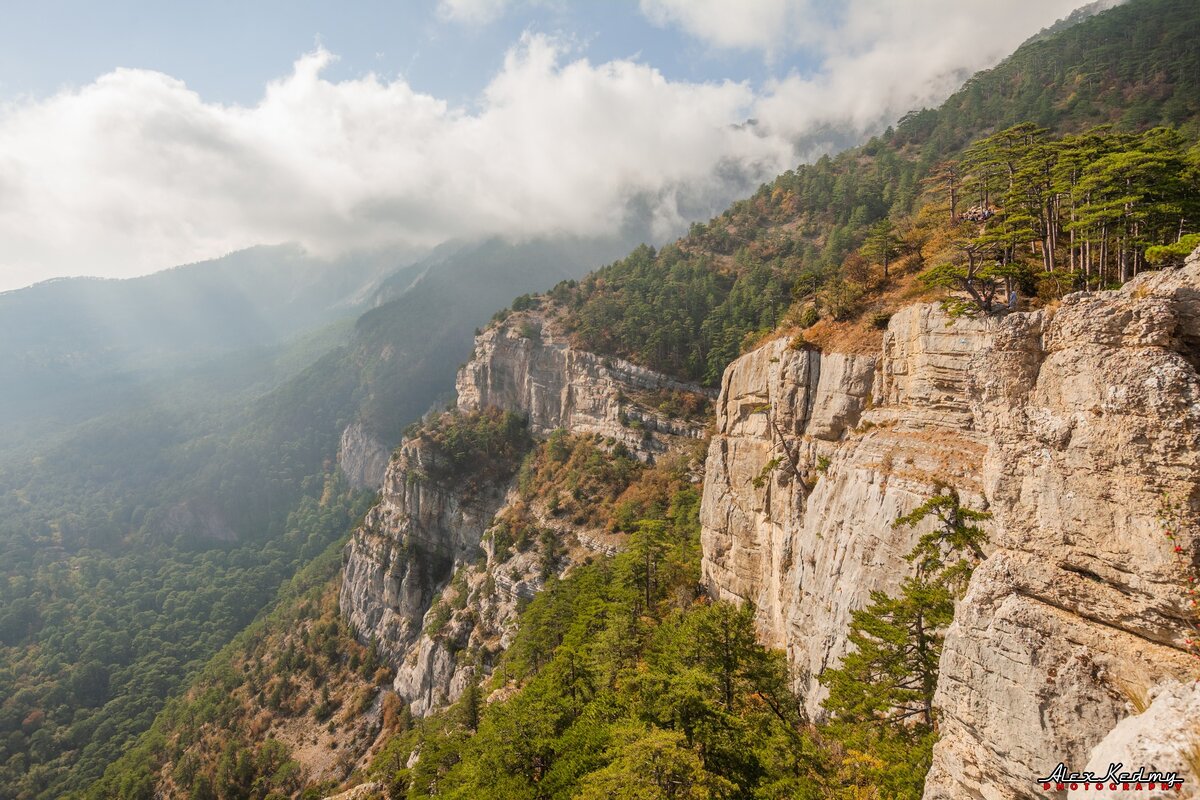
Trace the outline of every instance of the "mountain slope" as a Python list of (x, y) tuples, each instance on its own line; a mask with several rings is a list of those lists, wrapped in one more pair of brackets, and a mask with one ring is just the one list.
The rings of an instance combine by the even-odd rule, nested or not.
[(936, 176), (948, 160), (959, 161), (970, 142), (1019, 122), (1033, 121), (1059, 133), (1078, 131), (1099, 123), (1114, 123), (1119, 129), (1140, 130), (1164, 120), (1183, 123), (1184, 148), (1195, 143), (1200, 111), (1200, 54), (1194, 43), (1200, 34), (1200, 6), (1187, 0), (1137, 0), (1026, 43), (996, 68), (976, 75), (939, 109), (912, 113), (891, 131), (858, 148), (790, 170), (708, 223), (694, 225), (689, 235), (657, 252), (644, 247), (575, 285), (558, 286), (551, 296), (569, 309), (577, 344), (589, 350), (630, 358), (649, 367), (716, 386), (726, 365), (749, 343), (784, 323), (809, 327), (817, 316), (836, 323), (874, 311), (886, 316), (887, 304), (877, 296), (887, 282), (880, 269), (881, 258), (863, 247), (873, 226), (890, 220), (892, 256), (900, 276), (936, 262), (948, 236), (918, 211), (938, 205)]
[(80, 278), (58, 279), (0, 295), (0, 413), (12, 422), (0, 437), (0, 447), (48, 433), (141, 401), (152, 383), (170, 382), (180, 371), (198, 363), (214, 363), (229, 355), (276, 347), (361, 312), (381, 279), (404, 265), (394, 254), (351, 256), (331, 261), (310, 257), (297, 246), (257, 247), (217, 259), (127, 280)]
[[(335, 326), (281, 348), (239, 348), (202, 359), (182, 333), (161, 352), (149, 354), (138, 337), (109, 366), (133, 352), (143, 365), (157, 358), (176, 364), (143, 371), (132, 390), (114, 399), (114, 407), (86, 405), (84, 420), (48, 435), (30, 435), (0, 461), (0, 797), (56, 797), (88, 785), (134, 736), (146, 729), (162, 702), (269, 601), (278, 585), (340, 533), (318, 509), (325, 492), (347, 493), (346, 485), (328, 488), (342, 430), (357, 419), (390, 443), (453, 385), (456, 366), (470, 351), (471, 331), (511, 297), (587, 270), (593, 246), (607, 258), (629, 247), (627, 241), (535, 243), (518, 246), (488, 242), (465, 246), (398, 277), (400, 296), (366, 313), (349, 330)], [(95, 690), (73, 691), (75, 672), (61, 665), (74, 664), (95, 680)], [(219, 333), (195, 344), (215, 348)], [(283, 309), (275, 322), (294, 326)]]
[[(919, 114), (862, 148), (792, 171), (660, 253), (645, 248), (579, 282), (565, 282), (544, 298), (519, 298), (515, 314), (485, 331), (482, 342), (509, 339), (512, 368), (491, 398), (536, 418), (566, 398), (601, 399), (605, 423), (632, 437), (652, 428), (638, 416), (643, 406), (678, 414), (678, 397), (621, 394), (582, 377), (566, 393), (508, 378), (528, 374), (539, 328), (529, 307), (567, 327), (578, 358), (635, 375), (619, 358), (723, 388), (718, 435), (707, 463), (703, 511), (694, 505), (694, 468), (655, 485), (693, 496), (687, 503), (629, 483), (634, 498), (649, 501), (606, 513), (605, 531), (644, 534), (610, 561), (606, 554), (561, 582), (549, 580), (518, 623), (508, 656), (491, 650), (496, 632), (478, 620), (497, 605), (479, 599), (537, 585), (532, 569), (562, 566), (553, 514), (586, 494), (583, 478), (567, 468), (564, 483), (538, 475), (545, 464), (558, 465), (553, 436), (537, 444), (525, 475), (527, 515), (498, 520), (490, 539), (526, 558), (512, 566), (488, 554), (469, 565), (470, 546), (453, 552), (451, 579), (443, 562), (411, 563), (431, 528), (414, 523), (362, 537), (353, 552), (363, 568), (353, 588), (366, 612), (402, 604), (408, 645), (392, 664), (423, 697), (462, 691), (462, 704), (396, 736), (371, 769), (391, 796), (604, 796), (621, 789), (654, 798), (685, 785), (692, 796), (785, 797), (853, 792), (918, 797), (934, 736), (926, 727), (810, 727), (801, 711), (821, 708), (815, 673), (847, 652), (847, 624), (871, 587), (895, 592), (916, 532), (892, 524), (948, 481), (960, 483), (966, 503), (1011, 501), (983, 470), (983, 416), (1026, 404), (1039, 393), (1022, 382), (971, 389), (963, 363), (986, 349), (993, 357), (971, 371), (986, 376), (1056, 359), (1046, 311), (956, 321), (912, 300), (940, 295), (914, 278), (941, 254), (923, 244), (893, 258), (890, 277), (862, 249), (871, 225), (891, 216), (944, 247), (941, 201), (921, 185), (936, 164), (1006, 123), (1000, 106), (970, 106), (971, 87), (943, 110)], [(1055, 128), (1068, 132), (1092, 124), (1094, 112), (1070, 100), (1080, 73), (1069, 66), (1043, 73), (1065, 49), (1114, 77), (1090, 101), (1102, 119), (1141, 128), (1190, 98), (1196, 71), (1150, 81), (1167, 57), (1193, 64), (1199, 9), (1176, 0), (1141, 0), (1121, 9), (1118, 26), (1106, 14), (1037, 38), (978, 83), (987, 91), (1036, 91)], [(1105, 665), (1078, 659), (1070, 664), (1082, 692), (1063, 692), (1062, 721), (1036, 718), (1050, 674), (1018, 670), (1012, 684), (1035, 692), (1020, 698), (1027, 719), (987, 716), (1004, 701), (959, 692), (956, 745), (941, 747), (934, 791), (965, 797), (980, 788), (967, 765), (984, 764), (1010, 798), (1020, 796), (1030, 753), (1004, 756), (1036, 731), (1039, 743), (1075, 755), (1125, 708), (1098, 681)], [(1109, 406), (1121, 397), (1150, 428), (1130, 437), (1130, 448), (1169, 439), (1139, 404), (1145, 390), (1135, 377), (1098, 386), (1075, 406), (1030, 411), (1031, 418), (1090, 420), (1073, 443), (1068, 423), (1030, 432), (1028, 442), (1046, 450), (1111, 446)], [(1136, 507), (1136, 548), (1153, 576), (1137, 587), (1160, 619), (1169, 605), (1168, 561), (1147, 535), (1146, 493), (1158, 478), (1156, 462), (1132, 479), (1126, 506), (1087, 493), (1106, 514)], [(1194, 320), (1184, 296), (1133, 287), (1118, 302), (1147, 301), (1130, 318), (1153, 319), (1151, 347), (1186, 389), (1191, 334), (1176, 342), (1165, 333), (1170, 319)], [(1072, 559), (1061, 579), (1098, 592), (1095, 612), (1115, 597), (1107, 583), (1125, 580), (1037, 538), (1039, 560)], [(696, 595), (694, 535), (702, 521), (705, 588), (718, 599), (755, 601), (760, 640), (788, 650), (795, 675), (781, 681), (778, 659), (749, 636), (751, 614)], [(1001, 647), (1014, 641), (963, 634), (987, 626), (989, 604), (983, 603), (954, 630), (959, 688), (995, 686), (970, 677), (974, 644)], [(998, 609), (1034, 593), (1062, 613), (1064, 598), (1046, 587), (1004, 584), (1002, 557), (979, 567)], [(1117, 351), (1138, 334), (1078, 308), (1062, 317), (1081, 337), (1102, 338)], [(425, 469), (406, 469), (377, 515), (422, 518), (397, 498), (424, 491)], [(1000, 547), (1018, 551), (1028, 521), (1013, 508), (1044, 508), (1024, 501), (1006, 507)], [(1181, 666), (1174, 630), (1154, 638), (1158, 679)], [(1120, 97), (1152, 85), (1148, 112), (1125, 120)], [(111, 772), (103, 796), (120, 796), (123, 770), (144, 768), (130, 758)], [(1123, 45), (1130, 30), (1151, 38), (1140, 52)], [(1185, 32), (1183, 38), (1158, 34), (1164, 15)], [(594, 445), (620, 464), (615, 435)], [(1165, 403), (1166, 428), (1191, 424)], [(1065, 709), (1073, 702), (1092, 713), (1085, 727)], [(391, 426), (385, 396), (377, 393), (381, 427)], [(1171, 474), (1172, 485), (1189, 492), (1190, 476)], [(478, 688), (470, 678), (489, 670), (494, 679)], [(1087, 737), (1070, 739), (1070, 725), (1088, 729)], [(970, 738), (996, 721), (985, 742)], [(1069, 465), (1040, 478), (1069, 477)], [(1042, 530), (1052, 540), (1067, 523)]]

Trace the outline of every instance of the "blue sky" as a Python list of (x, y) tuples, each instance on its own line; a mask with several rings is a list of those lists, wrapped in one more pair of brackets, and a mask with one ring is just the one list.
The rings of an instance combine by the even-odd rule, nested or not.
[(676, 27), (655, 25), (629, 0), (531, 4), (508, 9), (487, 24), (456, 20), (439, 13), (436, 1), (361, 0), (343, 3), (285, 0), (191, 2), (187, 3), (108, 0), (104, 3), (51, 1), (13, 4), (6, 10), (0, 32), (0, 100), (12, 100), (21, 95), (47, 96), (66, 86), (79, 86), (118, 66), (156, 70), (179, 78), (209, 101), (246, 104), (256, 102), (266, 81), (286, 74), (295, 59), (319, 43), (340, 57), (327, 74), (333, 81), (375, 72), (388, 77), (403, 75), (414, 88), (459, 103), (470, 103), (501, 65), (507, 50), (528, 30), (570, 39), (593, 61), (635, 58), (654, 65), (669, 79), (686, 81), (747, 80), (759, 85), (770, 76), (810, 70), (817, 62), (808, 51), (792, 51), (769, 63), (755, 50), (714, 48)]
[(8, 4), (0, 34), (0, 291), (63, 275), (133, 276), (259, 244), (298, 242), (317, 256), (384, 247), (411, 254), (454, 238), (500, 235), (510, 238), (608, 235), (631, 221), (663, 241), (798, 163), (881, 130), (911, 109), (939, 104), (975, 70), (992, 66), (1028, 37), (1081, 5), (1081, 0), (1011, 0), (993, 4), (944, 0), (700, 0), (423, 0), (419, 2), (156, 2), (53, 0)]

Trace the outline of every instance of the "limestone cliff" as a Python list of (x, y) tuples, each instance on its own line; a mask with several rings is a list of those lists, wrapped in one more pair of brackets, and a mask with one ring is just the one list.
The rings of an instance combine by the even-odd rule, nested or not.
[[(436, 453), (419, 438), (406, 439), (388, 465), (379, 501), (347, 544), (341, 598), (342, 612), (364, 643), (374, 639), (381, 653), (397, 669), (393, 689), (421, 716), (456, 700), (471, 681), (489, 671), (514, 634), (519, 603), (536, 595), (550, 574), (562, 574), (591, 555), (616, 552), (622, 538), (554, 517), (541, 500), (524, 509), (556, 543), (551, 557), (540, 543), (522, 548), (497, 547), (488, 529), (517, 503), (514, 477), (470, 488), (432, 482), (426, 477), (437, 470)], [(598, 447), (616, 448), (618, 444), (645, 461), (705, 436), (707, 392), (633, 365), (573, 349), (543, 314), (517, 313), (477, 336), (474, 355), (458, 374), (458, 407), (464, 414), (491, 407), (525, 414), (535, 436), (561, 429), (594, 436)], [(687, 408), (701, 410), (688, 417), (669, 413), (682, 395)]]
[[(547, 513), (543, 502), (536, 502), (534, 511), (539, 529), (553, 535), (554, 551), (549, 553), (544, 542), (530, 542), (525, 548), (498, 545), (492, 530), (483, 538), (484, 557), (459, 569), (426, 614), (423, 631), (398, 664), (394, 687), (415, 715), (422, 716), (457, 700), (470, 683), (491, 672), (499, 656), (507, 649), (516, 633), (520, 605), (539, 593), (550, 575), (560, 576), (596, 554), (613, 554), (622, 543), (624, 537), (581, 527)], [(519, 503), (515, 491), (511, 491), (497, 518), (502, 525), (509, 510)]]
[[(1143, 275), (1119, 291), (1069, 297), (1055, 314), (1014, 315), (998, 325), (989, 347), (975, 360), (970, 395), (973, 413), (989, 442), (981, 478), (995, 514), (994, 553), (979, 567), (947, 637), (936, 700), (945, 720), (926, 794), (929, 798), (1022, 796), (1028, 793), (1029, 776), (1059, 761), (1083, 765), (1092, 747), (1129, 712), (1126, 695), (1187, 674), (1194, 665), (1184, 651), (1178, 570), (1159, 518), (1164, 494), (1182, 503), (1194, 519), (1200, 499), (1200, 382), (1196, 370), (1200, 339), (1200, 262), (1180, 270)], [(1199, 541), (1184, 529), (1180, 545), (1195, 558)]]
[(871, 590), (894, 591), (907, 573), (906, 556), (918, 534), (892, 530), (891, 522), (930, 495), (938, 482), (955, 484), (969, 498), (980, 494), (979, 472), (985, 452), (964, 399), (968, 362), (986, 341), (985, 323), (966, 319), (949, 323), (933, 306), (913, 306), (892, 318), (880, 357), (831, 354), (777, 340), (739, 359), (727, 369), (716, 411), (716, 434), (710, 444), (701, 514), (704, 580), (717, 597), (755, 602), (760, 630), (767, 643), (787, 650), (810, 714), (818, 714), (823, 693), (815, 677), (844, 653), (851, 610), (865, 604)]
[(341, 438), (337, 456), (337, 462), (350, 485), (356, 489), (365, 489), (378, 490), (383, 482), (391, 453), (386, 445), (367, 431), (362, 424), (356, 422), (346, 427)]
[(683, 419), (655, 408), (653, 402), (665, 393), (706, 397), (711, 394), (696, 385), (677, 381), (659, 373), (619, 359), (604, 357), (574, 348), (551, 315), (536, 311), (519, 312), (477, 336), (473, 357), (457, 375), (458, 407), (468, 409), (492, 406), (525, 412), (535, 433), (544, 434), (560, 428), (575, 433), (595, 433), (618, 441), (645, 460), (667, 450), (674, 439), (702, 439), (706, 419)]
[(389, 464), (378, 504), (371, 509), (346, 546), (344, 574), (340, 597), (342, 613), (364, 641), (374, 639), (385, 658), (399, 662), (420, 633), (422, 620), (434, 597), (457, 567), (478, 557), (483, 532), (504, 501), (504, 487), (489, 487), (468, 493), (455, 486), (441, 485), (424, 477), (434, 471), (436, 454), (421, 438), (405, 441)]
[[(947, 636), (937, 696), (943, 728), (925, 793), (928, 798), (1009, 798), (1037, 796), (1032, 780), (1062, 760), (1081, 770), (1091, 751), (1130, 710), (1125, 695), (1186, 674), (1176, 569), (1157, 517), (1164, 492), (1196, 513), (1200, 492), (1200, 267), (1195, 255), (1185, 269), (1141, 276), (1119, 291), (1071, 296), (1057, 309), (985, 319), (949, 319), (934, 305), (913, 306), (892, 317), (878, 357), (847, 356), (774, 341), (731, 364), (724, 377), (707, 464), (702, 516), (705, 582), (716, 596), (754, 601), (763, 639), (787, 649), (810, 713), (819, 713), (823, 694), (815, 676), (845, 653), (850, 611), (864, 604), (870, 589), (894, 590), (910, 568), (903, 559), (919, 532), (893, 529), (891, 523), (945, 483), (958, 487), (970, 505), (991, 511), (989, 557), (979, 566)], [(1197, 542), (1185, 536), (1184, 550), (1195, 554)]]
[[(1195, 762), (1200, 756), (1200, 683), (1182, 684), (1171, 682), (1156, 688), (1154, 694), (1144, 699), (1152, 701), (1142, 712), (1124, 719), (1092, 750), (1091, 757), (1082, 771), (1104, 776), (1113, 764), (1125, 764), (1129, 773), (1144, 765), (1161, 773), (1176, 772), (1185, 782), (1181, 790), (1159, 788), (1138, 793), (1138, 797), (1152, 798), (1156, 800), (1200, 797), (1200, 789), (1196, 785), (1193, 771)], [(1081, 788), (1068, 792), (1068, 800), (1077, 800), (1084, 797), (1112, 800), (1130, 795), (1121, 785), (1114, 791), (1109, 786), (1097, 792), (1094, 785), (1086, 790)]]

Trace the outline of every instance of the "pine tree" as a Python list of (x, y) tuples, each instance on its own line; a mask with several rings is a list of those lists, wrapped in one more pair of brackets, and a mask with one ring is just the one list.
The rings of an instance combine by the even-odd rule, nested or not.
[(915, 574), (903, 582), (899, 596), (893, 598), (880, 591), (872, 592), (869, 606), (853, 612), (849, 640), (854, 647), (837, 669), (827, 670), (819, 679), (831, 692), (823, 706), (839, 721), (855, 724), (886, 723), (917, 735), (936, 727), (932, 704), (945, 629), (953, 618), (955, 598), (963, 592), (974, 565), (982, 558), (986, 534), (980, 525), (991, 514), (962, 506), (957, 490), (943, 486), (936, 495), (894, 522), (894, 527), (915, 527), (930, 517), (937, 522), (933, 529), (922, 535), (906, 559), (915, 566)]
[(889, 262), (897, 253), (897, 238), (895, 232), (895, 227), (889, 219), (885, 218), (871, 226), (861, 249), (863, 255), (874, 262), (881, 264), (885, 281), (889, 276)]

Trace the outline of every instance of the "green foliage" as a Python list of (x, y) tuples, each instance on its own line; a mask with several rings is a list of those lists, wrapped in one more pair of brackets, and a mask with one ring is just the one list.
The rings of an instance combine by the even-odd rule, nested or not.
[[(240, 543), (223, 549), (182, 550), (160, 543), (116, 555), (86, 548), (68, 556), (40, 557), (30, 577), (11, 577), (0, 585), (0, 621), (14, 645), (0, 650), (0, 787), (19, 787), (31, 795), (62, 796), (68, 788), (82, 789), (128, 748), (130, 742), (149, 726), (168, 694), (201, 667), (272, 599), (281, 584), (358, 521), (372, 500), (368, 494), (351, 492), (337, 476), (328, 477), (323, 493), (325, 503), (306, 497), (287, 518), (283, 534), (273, 541)], [(21, 724), (32, 716), (39, 720), (36, 740)], [(18, 592), (25, 602), (9, 602), (10, 592)], [(68, 776), (95, 776), (69, 783)], [(53, 746), (38, 746), (46, 736)]]
[[(551, 292), (579, 344), (714, 386), (746, 340), (786, 319), (853, 318), (880, 284), (876, 269), (932, 269), (930, 282), (962, 292), (978, 308), (1013, 283), (1051, 298), (1076, 287), (1113, 285), (1151, 264), (1176, 264), (1194, 227), (1195, 147), (1200, 52), (1193, 43), (1200, 6), (1190, 0), (1141, 0), (1033, 39), (1001, 65), (972, 79), (940, 110), (918, 111), (863, 147), (789, 171), (671, 247), (638, 250), (581, 282), (565, 281)], [(503, 264), (486, 248), (430, 271), (415, 290), (363, 316), (348, 343), (295, 376), (316, 345), (274, 367), (264, 385), (216, 368), (242, 391), (233, 403), (144, 404), (71, 430), (49, 447), (13, 454), (0, 472), (0, 743), (0, 784), (31, 796), (53, 797), (85, 784), (147, 724), (168, 694), (251, 618), (279, 584), (341, 529), (325, 517), (321, 475), (345, 423), (359, 417), (387, 441), (426, 407), (470, 348), (470, 332), (504, 296), (536, 288), (552, 269), (522, 256)], [(448, 724), (405, 734), (422, 741), (421, 786), (466, 786), (474, 768), (482, 792), (520, 797), (531, 785), (581, 788), (582, 777), (620, 763), (626, 771), (655, 763), (718, 796), (724, 779), (765, 796), (801, 796), (818, 761), (847, 786), (857, 785), (811, 732), (791, 724), (766, 725), (750, 700), (735, 697), (731, 714), (709, 667), (657, 654), (673, 614), (690, 615), (695, 579), (695, 539), (678, 535), (698, 505), (698, 492), (684, 485), (663, 493), (652, 470), (614, 498), (607, 475), (573, 467), (580, 482), (559, 492), (554, 512), (588, 516), (592, 497), (605, 507), (592, 521), (633, 537), (637, 554), (551, 582), (546, 595), (574, 596), (596, 615), (583, 622), (570, 605), (529, 606), (543, 640), (515, 648), (507, 669), (523, 681), (518, 700), (485, 709), (474, 737)], [(845, 736), (875, 791), (891, 797), (910, 793), (926, 740), (892, 726), (849, 726)], [(434, 445), (443, 456), (429, 479), (456, 481), (479, 454), (498, 471), (513, 469), (523, 450), (502, 420), (489, 429), (459, 428)], [(924, 181), (947, 189), (952, 171), (957, 201), (995, 204), (997, 215), (963, 230), (921, 227), (941, 199), (920, 193)], [(504, 773), (467, 743), (504, 724), (534, 776)], [(667, 687), (670, 713), (650, 714), (638, 675), (683, 670)], [(154, 780), (148, 766), (125, 768), (106, 790), (121, 796), (151, 796)], [(220, 779), (239, 786), (257, 753), (231, 750)], [(911, 630), (912, 605), (881, 607), (878, 617), (894, 629)], [(122, 388), (86, 383), (111, 409), (127, 405)], [(286, 709), (302, 681), (294, 676), (268, 691)], [(1183, 133), (1080, 133), (1106, 122), (1123, 132), (1176, 125)], [(217, 794), (216, 774), (190, 774), (195, 795)], [(695, 776), (692, 755), (673, 751), (685, 717), (694, 730), (682, 740), (708, 776)], [(571, 693), (541, 687), (551, 664)], [(52, 393), (37, 390), (15, 400), (27, 412)], [(509, 535), (530, 545), (541, 533), (521, 526)], [(160, 732), (150, 731), (137, 752), (163, 746)], [(233, 533), (230, 541), (199, 540), (203, 529)], [(543, 299), (522, 295), (512, 305), (519, 310), (540, 306)], [(180, 393), (213, 384), (197, 373)], [(225, 701), (217, 691), (207, 702), (215, 714)], [(555, 271), (570, 253), (549, 253)], [(743, 751), (752, 762), (731, 766)]]
[(899, 254), (899, 241), (894, 223), (886, 217), (869, 228), (860, 251), (862, 255), (881, 266), (886, 279), (889, 274), (889, 262)]
[(521, 459), (532, 443), (526, 419), (521, 415), (491, 407), (476, 412), (462, 413), (456, 409), (434, 417), (412, 431), (409, 438), (424, 448), (429, 458), (422, 463), (430, 480), (445, 486), (463, 484), (469, 488), (500, 481), (515, 471)]
[[(335, 301), (361, 293), (353, 273), (321, 263), (314, 276), (295, 272), (296, 263), (274, 264), (292, 278), (285, 293), (234, 257), (229, 270), (189, 268), (132, 282), (64, 282), (57, 289), (7, 294), (0, 317), (0, 402), (7, 424), (0, 432), (0, 448), (0, 705), (38, 711), (47, 720), (35, 744), (6, 735), (21, 724), (0, 713), (0, 797), (10, 788), (31, 797), (57, 798), (89, 784), (154, 718), (163, 701), (269, 601), (277, 587), (335, 536), (315, 516), (343, 429), (354, 420), (385, 444), (399, 441), (401, 430), (453, 386), (454, 367), (471, 352), (471, 330), (515, 292), (530, 291), (621, 253), (628, 244), (574, 240), (511, 245), (496, 239), (434, 256), (432, 261), (394, 272), (374, 298), (385, 303), (284, 346), (228, 351), (249, 341), (266, 344), (347, 306)], [(98, 708), (76, 708), (68, 665), (94, 659), (109, 671), (109, 695)], [(195, 293), (163, 291), (173, 283), (199, 288), (209, 300), (181, 310), (178, 296), (196, 304)], [(63, 295), (83, 286), (79, 296), (103, 299), (80, 304)], [(248, 335), (263, 321), (272, 329), (262, 341)], [(99, 307), (115, 310), (112, 321), (95, 318)], [(298, 529), (288, 522), (294, 510), (305, 520)]]
[(888, 140), (895, 146), (919, 147), (933, 159), (979, 136), (1027, 121), (1065, 131), (1076, 131), (1110, 122), (1124, 129), (1141, 129), (1159, 125), (1194, 125), (1200, 113), (1200, 56), (1192, 45), (1200, 11), (1190, 0), (1138, 0), (1078, 22), (1075, 18), (1035, 36), (994, 69), (977, 73), (938, 109), (915, 111), (904, 118)]
[[(504, 798), (812, 798), (841, 796), (848, 785), (897, 797), (920, 785), (931, 736), (874, 742), (871, 766), (866, 779), (853, 742), (808, 724), (793, 693), (783, 654), (757, 644), (753, 607), (710, 602), (698, 592), (699, 495), (687, 480), (686, 460), (642, 470), (622, 494), (641, 511), (625, 528), (631, 531), (628, 547), (616, 556), (575, 568), (564, 580), (552, 578), (522, 613), (515, 639), (489, 680), (505, 697), (482, 705), (472, 690), (458, 705), (393, 738), (374, 761), (370, 772), (389, 786), (389, 797)], [(572, 454), (568, 437), (558, 435), (544, 446), (546, 459), (562, 466)]]
[[(339, 619), (336, 602), (343, 535), (280, 588), (268, 610), (242, 631), (199, 671), (188, 694), (170, 700), (148, 731), (107, 768), (102, 778), (90, 784), (83, 796), (92, 799), (152, 797), (156, 774), (169, 765), (176, 784), (190, 791), (192, 797), (266, 798), (270, 796), (297, 796), (309, 782), (282, 742), (266, 736), (256, 726), (264, 711), (273, 716), (301, 716), (308, 712), (319, 721), (330, 719), (353, 689), (375, 689), (350, 670), (343, 654), (362, 655), (363, 651)], [(321, 688), (308, 672), (318, 674)]]
[(585, 800), (702, 800), (716, 796), (728, 796), (736, 789), (733, 783), (706, 770), (700, 757), (688, 744), (683, 733), (658, 729), (626, 733), (627, 740), (613, 747), (607, 755), (611, 758), (606, 766), (587, 775), (581, 782), (578, 798)]
[(519, 505), (503, 519), (512, 531), (533, 525), (527, 514), (527, 505), (544, 498), (552, 515), (565, 518), (577, 525), (603, 526), (622, 493), (641, 472), (643, 467), (622, 444), (607, 449), (598, 436), (572, 435), (560, 430), (552, 433), (544, 445), (533, 451), (523, 464), (519, 473), (518, 486), (523, 505)]
[(1149, 247), (1146, 252), (1147, 261), (1157, 266), (1180, 265), (1200, 244), (1200, 233), (1183, 236), (1176, 243), (1169, 245), (1162, 245)]
[(1149, 252), (1166, 255), (1179, 250), (1181, 234), (1200, 220), (1200, 166), (1190, 161), (1185, 139), (1176, 132), (1159, 127), (1139, 134), (1116, 133), (1107, 127), (1055, 138), (1030, 123), (1004, 130), (970, 145), (958, 166), (959, 190), (977, 204), (951, 225), (948, 246), (923, 277), (928, 285), (951, 289), (966, 295), (965, 300), (953, 296), (947, 301), (953, 313), (991, 313), (998, 292), (1030, 284), (1032, 276), (1062, 274), (1068, 279), (1049, 291), (1052, 296), (1077, 283), (1084, 288), (1118, 285), (1147, 267)]
[(853, 611), (848, 638), (853, 647), (837, 668), (826, 670), (819, 679), (830, 691), (823, 705), (832, 714), (831, 733), (855, 752), (861, 753), (874, 785), (889, 788), (889, 796), (919, 798), (938, 724), (932, 706), (945, 630), (953, 618), (955, 598), (964, 590), (974, 565), (982, 558), (986, 534), (979, 524), (991, 515), (963, 506), (955, 489), (946, 488), (894, 523), (896, 527), (915, 527), (927, 519), (935, 520), (934, 527), (922, 535), (906, 559), (915, 564), (915, 574), (904, 580), (896, 597), (875, 590), (867, 607)]
[(764, 487), (775, 470), (783, 461), (783, 457), (776, 457), (769, 460), (755, 477), (751, 481), (754, 488), (759, 489)]
[[(866, 293), (880, 289), (894, 269), (933, 267), (927, 277), (930, 286), (952, 290), (951, 309), (957, 313), (988, 311), (1014, 286), (1036, 292), (1038, 263), (1048, 251), (1052, 270), (1079, 279), (1043, 281), (1045, 293), (1124, 280), (1144, 267), (1144, 248), (1168, 243), (1168, 231), (1195, 226), (1197, 213), (1173, 214), (1181, 194), (1195, 193), (1195, 180), (1174, 144), (1163, 150), (1164, 134), (1145, 133), (1139, 142), (1159, 141), (1143, 155), (1076, 161), (1038, 143), (1013, 162), (1013, 147), (1046, 127), (1067, 134), (1111, 123), (1119, 131), (1142, 131), (1157, 125), (1184, 127), (1194, 141), (1200, 109), (1200, 58), (1191, 42), (1200, 11), (1190, 0), (1142, 0), (1037, 36), (995, 69), (976, 75), (940, 109), (916, 111), (866, 145), (790, 170), (706, 224), (695, 224), (685, 238), (658, 251), (644, 246), (581, 281), (560, 284), (548, 296), (567, 310), (567, 323), (579, 345), (595, 352), (615, 355), (713, 387), (748, 338), (776, 328), (795, 303), (801, 328), (815, 324), (815, 307), (833, 320), (852, 320), (863, 311)], [(936, 200), (922, 196), (922, 185), (945, 187), (952, 174), (956, 203), (993, 201), (1004, 209), (981, 234), (976, 224), (954, 234), (959, 245), (927, 254), (929, 232), (918, 225), (920, 207)], [(1102, 185), (1114, 187), (1123, 175), (1160, 193), (1143, 191), (1129, 210), (1110, 205), (1122, 196), (1088, 189), (1080, 171), (1094, 172)], [(1112, 216), (1120, 225), (1081, 216), (1084, 201)], [(1074, 181), (1066, 203), (1060, 190), (1047, 191), (1047, 182)], [(1047, 228), (1039, 208), (1068, 216)], [(1059, 139), (1079, 142), (1083, 154), (1091, 133)], [(1048, 154), (1061, 169), (1046, 174)], [(1120, 145), (1116, 150), (1134, 152), (1145, 148)], [(965, 154), (964, 164), (946, 163)], [(1101, 237), (1112, 246), (1101, 253)], [(1080, 174), (1071, 179), (1069, 161)]]
[[(509, 699), (480, 706), (468, 700), (390, 743), (373, 768), (391, 783), (393, 797), (436, 796), (482, 798), (629, 796), (634, 797), (749, 797), (757, 785), (786, 778), (802, 760), (781, 758), (778, 748), (803, 737), (795, 699), (789, 695), (782, 655), (764, 650), (755, 640), (752, 609), (705, 602), (698, 597), (698, 493), (687, 481), (686, 462), (676, 462), (647, 469), (626, 492), (639, 507), (653, 513), (635, 521), (628, 548), (616, 557), (577, 568), (562, 581), (552, 579), (522, 614), (515, 641), (494, 672), (493, 683), (517, 688)], [(547, 449), (549, 457), (569, 458), (563, 438)], [(755, 750), (770, 747), (770, 773)], [(409, 752), (421, 753), (414, 768), (407, 768)], [(477, 717), (477, 731), (464, 721)]]

